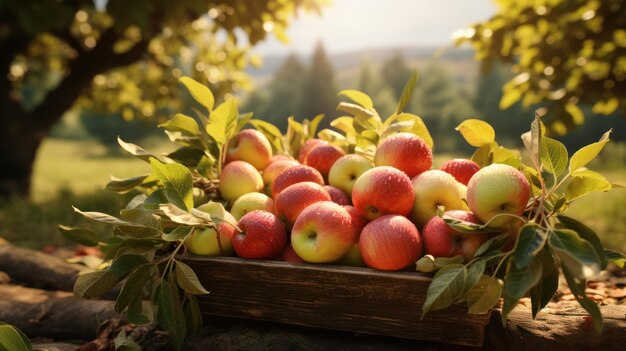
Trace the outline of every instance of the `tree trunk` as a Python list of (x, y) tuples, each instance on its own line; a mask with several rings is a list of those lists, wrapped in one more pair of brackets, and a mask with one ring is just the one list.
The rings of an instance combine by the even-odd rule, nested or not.
[(2, 171), (0, 171), (0, 199), (9, 199), (15, 196), (27, 197), (30, 196), (31, 182), (33, 167), (37, 152), (42, 140), (46, 133), (31, 129), (29, 125), (25, 123), (23, 116), (9, 116), (9, 121), (5, 121), (3, 126), (0, 130), (0, 162), (2, 162)]

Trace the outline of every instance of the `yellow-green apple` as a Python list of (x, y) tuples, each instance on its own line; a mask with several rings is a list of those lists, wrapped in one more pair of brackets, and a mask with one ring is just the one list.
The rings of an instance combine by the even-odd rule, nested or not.
[(313, 138), (308, 140), (304, 142), (299, 151), (298, 156), (298, 161), (303, 164), (304, 164), (309, 153), (312, 149), (318, 146), (322, 145), (326, 145), (329, 144), (325, 141), (320, 139)]
[(315, 203), (323, 201), (331, 201), (331, 197), (322, 185), (312, 182), (301, 182), (289, 186), (280, 192), (275, 199), (275, 207), (277, 216), (284, 222), (285, 222), (288, 229), (290, 229), (302, 211), (309, 206)]
[(256, 169), (261, 170), (265, 168), (270, 162), (272, 155), (272, 150), (271, 145), (266, 136), (262, 133), (253, 129), (247, 129), (239, 132), (232, 137), (228, 142), (226, 153), (226, 163), (239, 160), (241, 161), (245, 161), (253, 165)]
[(375, 219), (383, 215), (389, 214), (408, 215), (413, 207), (414, 196), (410, 179), (405, 173), (395, 168), (387, 166), (375, 167), (363, 173), (357, 180), (354, 185), (352, 192), (352, 202), (354, 206), (366, 219), (371, 220)]
[(261, 210), (257, 210), (248, 213), (241, 218), (237, 225), (238, 229), (232, 239), (233, 247), (237, 255), (244, 258), (265, 259), (271, 259), (276, 257), (282, 253), (287, 243), (287, 234), (284, 223), (278, 219), (275, 215), (269, 212)]
[(456, 181), (454, 177), (448, 173), (440, 170), (429, 170), (420, 174), (412, 179), (412, 184), (414, 195), (414, 205), (411, 211), (410, 218), (420, 230), (437, 212), (438, 206), (442, 206), (447, 210), (459, 210), (464, 208), (464, 204), (463, 199), (465, 195), (462, 191), (462, 185)]
[(328, 185), (323, 186), (330, 196), (331, 200), (332, 201), (340, 205), (349, 205), (350, 201), (347, 195), (340, 189), (336, 187)]
[(318, 170), (322, 175), (326, 180), (329, 172), (336, 160), (345, 155), (345, 151), (342, 149), (334, 145), (318, 145), (309, 152), (307, 156), (304, 164), (312, 167)]
[(209, 197), (208, 196), (204, 190), (193, 186), (192, 191), (194, 207), (197, 207), (209, 201)]
[[(524, 174), (512, 166), (504, 164), (492, 164), (479, 170), (470, 180), (467, 187), (467, 199), (470, 210), (484, 223), (493, 228), (511, 228), (519, 224), (522, 221), (518, 217), (522, 215), (527, 205), (530, 195), (530, 185)], [(496, 218), (492, 219), (495, 215), (501, 215)]]
[[(358, 241), (357, 241), (346, 255), (336, 262), (337, 264), (351, 266), (360, 267), (364, 267), (365, 265), (362, 258)], [(362, 230), (368, 222), (358, 211), (355, 207), (348, 205), (343, 206), (352, 217), (352, 221), (356, 229), (360, 236)]]
[(374, 268), (380, 270), (398, 270), (403, 269), (416, 262), (423, 252), (422, 241), (418, 230), (413, 223), (404, 216), (396, 215), (385, 215), (370, 222), (362, 230), (359, 241), (359, 245), (363, 260), (368, 267)]
[(463, 159), (457, 158), (445, 162), (440, 166), (440, 170), (444, 171), (450, 174), (460, 183), (467, 185), (472, 176), (481, 168), (476, 162), (468, 159)]
[(232, 255), (233, 251), (232, 242), (232, 238), (235, 232), (237, 220), (228, 212), (224, 208), (221, 204), (214, 202), (208, 202), (196, 208), (211, 215), (215, 220), (216, 228), (198, 228), (185, 240), (185, 246), (190, 253), (198, 255), (215, 256), (221, 255), (224, 256)]
[(350, 154), (340, 157), (333, 165), (328, 174), (328, 184), (329, 184), (342, 190), (347, 194), (349, 198), (351, 197), (354, 184), (359, 177), (366, 171), (374, 167), (373, 163), (363, 156), (356, 154)]
[(231, 208), (230, 211), (234, 218), (238, 220), (244, 215), (249, 212), (256, 210), (263, 210), (274, 213), (274, 201), (270, 197), (265, 194), (258, 192), (252, 192), (243, 195), (236, 199)]
[[(425, 253), (437, 257), (452, 257), (460, 254), (466, 262), (473, 257), (476, 251), (489, 237), (486, 233), (475, 234), (459, 232), (444, 222), (443, 217), (434, 216), (425, 224), (421, 232)], [(468, 222), (480, 224), (480, 220), (470, 212), (459, 210), (445, 211), (445, 214), (451, 217)]]
[(297, 166), (289, 167), (279, 174), (275, 179), (272, 185), (272, 197), (275, 198), (283, 190), (289, 186), (301, 182), (310, 181), (324, 186), (324, 181), (322, 175), (315, 169), (311, 167), (303, 165), (299, 165)]
[(279, 258), (283, 261), (295, 263), (304, 263), (305, 261), (297, 255), (297, 254), (290, 243), (285, 248)]
[(263, 170), (262, 175), (264, 183), (265, 189), (265, 194), (272, 195), (272, 185), (276, 177), (286, 169), (293, 166), (299, 165), (299, 162), (295, 160), (283, 159), (278, 159), (280, 160), (273, 161)]
[(407, 174), (411, 178), (412, 178), (432, 167), (432, 150), (421, 137), (411, 133), (405, 132), (401, 132), (387, 137), (381, 141), (376, 150), (373, 163), (377, 166), (391, 166), (401, 170)]
[(307, 262), (320, 263), (328, 263), (336, 261), (348, 253), (352, 247), (358, 240), (358, 233), (347, 210), (341, 206), (329, 201), (324, 202), (319, 202), (309, 206), (300, 213), (293, 227), (291, 234), (291, 243), (297, 255)]
[(224, 166), (220, 175), (219, 191), (222, 199), (229, 201), (233, 201), (242, 195), (248, 193), (261, 191), (263, 187), (263, 180), (259, 171), (252, 165), (244, 161), (232, 161)]

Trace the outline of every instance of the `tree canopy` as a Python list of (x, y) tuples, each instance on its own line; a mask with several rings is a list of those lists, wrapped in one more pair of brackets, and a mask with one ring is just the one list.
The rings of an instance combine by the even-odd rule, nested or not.
[(233, 0), (138, 0), (134, 1), (52, 0), (30, 1), (5, 0), (0, 2), (0, 109), (0, 121), (4, 127), (0, 131), (0, 156), (3, 161), (3, 170), (0, 174), (0, 198), (15, 194), (28, 194), (33, 161), (39, 145), (54, 123), (80, 99), (81, 105), (100, 112), (121, 111), (126, 120), (141, 117), (169, 116), (171, 110), (179, 109), (178, 78), (186, 74), (207, 85), (219, 96), (240, 88), (248, 83), (242, 68), (257, 61), (247, 50), (271, 33), (283, 41), (287, 41), (284, 30), (299, 9), (319, 11), (325, 0), (259, 0), (255, 1)]
[(469, 42), (476, 50), (476, 57), (481, 60), (483, 70), (488, 71), (496, 61), (511, 62), (516, 75), (505, 84), (499, 105), (501, 109), (506, 109), (519, 102), (526, 107), (542, 103), (544, 108), (539, 111), (548, 114), (544, 120), (549, 128), (562, 135), (585, 121), (584, 105), (589, 105), (594, 114), (612, 115), (619, 109), (626, 113), (626, 0), (533, 0), (529, 1), (499, 0), (495, 3), (499, 6), (497, 14), (487, 21), (475, 25), (458, 33), (457, 43)]

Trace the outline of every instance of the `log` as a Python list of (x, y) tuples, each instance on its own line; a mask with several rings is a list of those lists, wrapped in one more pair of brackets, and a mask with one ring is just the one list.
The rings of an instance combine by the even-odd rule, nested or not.
[(623, 349), (626, 344), (626, 305), (613, 305), (599, 306), (604, 319), (602, 334), (598, 335), (594, 331), (588, 313), (580, 307), (574, 307), (567, 309), (544, 309), (533, 321), (530, 307), (519, 305), (510, 313), (506, 327), (502, 326), (500, 310), (495, 310), (485, 335), (485, 345), (487, 349), (516, 351), (521, 350), (544, 350), (556, 348), (569, 351), (580, 350), (614, 350)]
[(103, 320), (121, 316), (114, 311), (114, 302), (101, 300), (82, 300), (74, 297), (72, 293), (59, 291), (50, 291), (35, 289), (9, 284), (0, 285), (0, 320), (19, 328), (30, 337), (45, 337), (57, 340), (74, 339), (90, 340), (95, 338), (98, 327)]
[(0, 240), (0, 270), (8, 273), (14, 283), (22, 284), (30, 287), (51, 290), (72, 291), (74, 283), (79, 273), (84, 267), (79, 265), (69, 264), (57, 257), (49, 255), (39, 251), (19, 247), (12, 245), (5, 241)]

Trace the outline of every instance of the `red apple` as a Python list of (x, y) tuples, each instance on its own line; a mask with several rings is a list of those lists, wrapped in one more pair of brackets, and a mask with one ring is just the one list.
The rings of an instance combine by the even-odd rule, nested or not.
[(255, 167), (244, 161), (234, 161), (225, 165), (220, 175), (219, 192), (223, 200), (233, 201), (242, 195), (248, 193), (261, 191), (263, 187), (263, 180), (261, 175)]
[(287, 168), (277, 176), (272, 185), (272, 197), (275, 198), (283, 190), (289, 186), (301, 182), (308, 181), (324, 185), (324, 181), (322, 175), (315, 169), (311, 167), (302, 165)]
[(387, 214), (396, 214), (404, 216), (408, 215), (413, 207), (414, 195), (410, 178), (403, 172), (395, 168), (387, 166), (375, 167), (365, 172), (357, 179), (352, 192), (352, 202), (355, 208), (367, 219), (372, 220)]
[(378, 146), (374, 158), (374, 164), (377, 166), (391, 166), (401, 170), (407, 174), (411, 178), (412, 178), (432, 167), (432, 153), (431, 149), (422, 138), (414, 134), (406, 132), (402, 132), (390, 136), (382, 140)]
[(291, 245), (292, 244), (288, 244), (283, 251), (280, 257), (281, 260), (283, 261), (295, 263), (302, 263), (306, 262), (301, 258), (299, 257)]
[(308, 262), (321, 263), (328, 263), (336, 261), (348, 253), (351, 249), (358, 239), (358, 233), (347, 210), (341, 206), (329, 201), (316, 203), (304, 209), (298, 217), (292, 229), (291, 238), (292, 245), (297, 254), (304, 260)]
[(422, 254), (422, 241), (419, 232), (413, 223), (405, 217), (397, 215), (385, 215), (368, 223), (363, 229), (359, 241), (359, 245), (363, 260), (367, 266), (373, 268), (381, 270), (398, 270), (403, 269), (416, 262)]
[(349, 205), (350, 203), (348, 196), (340, 189), (333, 186), (327, 185), (323, 186), (330, 196), (332, 201), (340, 205)]
[(467, 159), (453, 159), (445, 162), (440, 166), (440, 170), (444, 171), (450, 174), (460, 183), (467, 186), (470, 179), (481, 167), (475, 162), (471, 160)]
[(323, 201), (331, 201), (331, 197), (321, 184), (310, 182), (301, 182), (289, 186), (280, 192), (275, 199), (275, 207), (277, 216), (286, 223), (289, 229), (295, 222), (299, 214), (307, 207), (315, 203)]
[(273, 161), (263, 170), (262, 175), (264, 183), (265, 191), (266, 195), (272, 195), (272, 185), (277, 176), (281, 173), (286, 169), (295, 166), (300, 165), (297, 160), (292, 160), (278, 159), (280, 160)]
[(240, 131), (236, 134), (228, 141), (228, 145), (226, 151), (226, 163), (239, 160), (240, 161), (245, 161), (253, 165), (256, 169), (261, 170), (265, 168), (270, 162), (272, 155), (272, 150), (271, 145), (266, 136), (257, 130), (253, 129), (248, 129)]
[(232, 240), (233, 247), (237, 255), (244, 258), (265, 259), (271, 259), (281, 254), (287, 243), (287, 234), (284, 223), (279, 220), (275, 215), (270, 212), (259, 210), (248, 213), (241, 218), (237, 225), (239, 229), (234, 236)]
[[(488, 234), (474, 234), (462, 233), (447, 225), (441, 217), (435, 216), (430, 219), (423, 228), (421, 233), (424, 244), (425, 253), (437, 257), (452, 257), (460, 254), (466, 261), (472, 258), (476, 251), (488, 238)], [(445, 214), (454, 218), (468, 222), (480, 224), (480, 220), (470, 212), (459, 210), (445, 211)]]
[(322, 145), (326, 145), (329, 144), (325, 141), (320, 139), (317, 139), (313, 138), (315, 139), (310, 139), (305, 142), (304, 143), (301, 147), (298, 154), (298, 161), (303, 164), (304, 164), (309, 153), (312, 149), (318, 146)]
[[(358, 241), (357, 241), (349, 252), (336, 262), (337, 264), (358, 267), (364, 267), (365, 265), (362, 258)], [(366, 226), (368, 222), (358, 211), (355, 207), (348, 205), (343, 206), (348, 212), (352, 218), (352, 222), (360, 236), (362, 229)]]
[(345, 155), (345, 151), (337, 146), (331, 145), (318, 145), (309, 152), (307, 156), (304, 164), (312, 167), (318, 170), (322, 175), (326, 179), (331, 168), (334, 163), (341, 157)]

